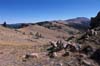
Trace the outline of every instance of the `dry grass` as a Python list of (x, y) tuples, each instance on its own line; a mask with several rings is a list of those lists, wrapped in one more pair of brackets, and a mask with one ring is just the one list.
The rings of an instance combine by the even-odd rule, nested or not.
[[(56, 58), (52, 59), (51, 59), (47, 56), (46, 55), (47, 51), (46, 50), (48, 46), (48, 42), (51, 41), (59, 40), (60, 38), (62, 41), (62, 37), (66, 37), (71, 36), (65, 32), (56, 30), (51, 30), (47, 28), (40, 26), (36, 25), (32, 25), (21, 29), (16, 30), (2, 27), (0, 25), (0, 66), (57, 66), (57, 63), (58, 65), (61, 61), (64, 65), (62, 66), (66, 66), (66, 61), (72, 59), (69, 57), (59, 57), (62, 55), (59, 53), (57, 54), (61, 55)], [(23, 60), (22, 56), (26, 54), (30, 54), (31, 53), (38, 53), (40, 57), (38, 58), (31, 58), (25, 60), (27, 61), (23, 61)], [(33, 38), (34, 34), (37, 33), (38, 31), (41, 35), (42, 33), (43, 38), (41, 38), (37, 39)], [(63, 26), (65, 25), (61, 25), (59, 26)], [(32, 34), (30, 34), (31, 32)], [(58, 37), (59, 36), (61, 37)]]

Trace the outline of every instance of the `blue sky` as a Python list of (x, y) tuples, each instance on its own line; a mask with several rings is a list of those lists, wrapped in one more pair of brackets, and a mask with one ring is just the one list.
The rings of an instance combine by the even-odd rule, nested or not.
[(4, 23), (2, 22), (5, 21), (8, 23), (13, 23), (28, 22), (35, 22), (39, 21), (52, 20), (60, 20), (72, 18), (79, 17), (86, 17), (90, 18), (91, 16), (95, 16), (100, 9), (100, 0), (0, 0), (0, 23)]

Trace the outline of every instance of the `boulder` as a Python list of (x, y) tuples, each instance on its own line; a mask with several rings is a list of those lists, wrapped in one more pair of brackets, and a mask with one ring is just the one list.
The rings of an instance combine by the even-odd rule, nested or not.
[(22, 56), (22, 58), (28, 59), (29, 58), (38, 58), (39, 57), (38, 53), (30, 53), (32, 54), (27, 54)]
[(91, 55), (91, 59), (95, 60), (100, 66), (100, 48), (98, 49)]
[(87, 45), (89, 46), (85, 46), (81, 51), (82, 53), (86, 53), (85, 54), (90, 56), (94, 51), (95, 50), (91, 47), (93, 46)]

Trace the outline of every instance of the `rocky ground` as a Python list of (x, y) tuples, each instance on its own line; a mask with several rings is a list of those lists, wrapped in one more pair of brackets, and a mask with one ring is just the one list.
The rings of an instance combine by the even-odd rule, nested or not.
[[(98, 15), (94, 18), (92, 18), (92, 24), (90, 25), (91, 27), (89, 31), (85, 28), (83, 31), (83, 26), (81, 31), (73, 27), (72, 27), (66, 23), (62, 22), (47, 22), (41, 23), (41, 22), (36, 24), (30, 25), (29, 26), (18, 29), (12, 29), (4, 26), (0, 26), (0, 66), (100, 66), (100, 57), (99, 59), (100, 53), (100, 24), (99, 17), (100, 13), (98, 13)], [(68, 39), (72, 41), (73, 42), (80, 44), (82, 46), (81, 51), (82, 52), (70, 52), (70, 55), (66, 56), (61, 56), (64, 54), (64, 50), (57, 52), (57, 56), (53, 57), (55, 58), (51, 58), (47, 55), (48, 53), (47, 49), (50, 45), (49, 42), (52, 41), (54, 41), (61, 40), (61, 41), (66, 43), (68, 40)], [(96, 30), (94, 31), (98, 34), (94, 35), (95, 34), (90, 35), (87, 33), (91, 33), (91, 30)], [(85, 47), (89, 46), (94, 50), (90, 52), (89, 52), (90, 50)], [(27, 54), (32, 54), (33, 52), (33, 56), (31, 57), (26, 57)], [(74, 36), (75, 37), (71, 39), (72, 36)]]

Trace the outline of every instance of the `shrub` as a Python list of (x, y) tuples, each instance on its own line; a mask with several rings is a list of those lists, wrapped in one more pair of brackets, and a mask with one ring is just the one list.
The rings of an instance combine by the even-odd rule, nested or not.
[(38, 31), (35, 35), (37, 39), (40, 38), (42, 38), (42, 36)]

